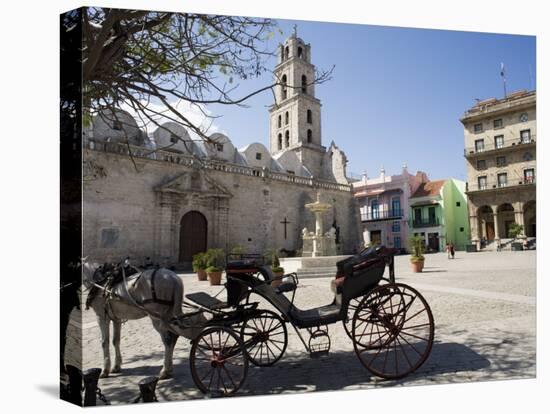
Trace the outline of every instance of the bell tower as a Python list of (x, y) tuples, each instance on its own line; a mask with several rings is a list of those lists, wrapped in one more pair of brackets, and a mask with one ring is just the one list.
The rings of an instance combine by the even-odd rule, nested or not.
[(322, 146), (321, 133), (321, 101), (315, 97), (315, 67), (311, 62), (311, 46), (298, 37), (295, 25), (293, 34), (283, 44), (279, 44), (278, 63), (273, 71), (277, 85), (275, 91), (275, 103), (269, 108), (270, 118), (270, 151), (273, 156), (285, 151), (295, 151), (305, 167), (316, 177), (320, 177), (322, 169), (321, 167), (323, 155), (326, 149)]

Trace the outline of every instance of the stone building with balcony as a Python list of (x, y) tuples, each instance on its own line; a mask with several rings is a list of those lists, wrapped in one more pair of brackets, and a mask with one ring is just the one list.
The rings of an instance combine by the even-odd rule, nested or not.
[(383, 167), (378, 178), (368, 178), (365, 173), (360, 181), (353, 183), (353, 191), (359, 205), (362, 227), (363, 237), (365, 244), (380, 243), (390, 247), (401, 248), (407, 248), (407, 242), (409, 235), (408, 223), (409, 219), (409, 198), (421, 184), (428, 181), (427, 175), (419, 171), (414, 175), (409, 173), (405, 165), (401, 174), (387, 176)]
[(510, 94), (502, 99), (493, 98), (481, 101), (467, 111), (460, 120), (464, 127), (465, 148), (464, 153), (467, 169), (467, 193), (472, 242), (479, 247), (499, 245), (509, 237), (510, 227), (514, 222), (524, 227), (522, 237), (536, 237), (536, 97), (536, 91), (519, 91)]

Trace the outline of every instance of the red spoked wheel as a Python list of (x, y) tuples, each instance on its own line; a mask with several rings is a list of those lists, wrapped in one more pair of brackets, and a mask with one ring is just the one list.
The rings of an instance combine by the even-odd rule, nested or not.
[(231, 329), (219, 326), (205, 328), (193, 342), (190, 353), (190, 362), (192, 378), (201, 392), (214, 396), (227, 396), (236, 392), (242, 385), (246, 379), (248, 368), (248, 361), (243, 343), (238, 335)]
[(261, 312), (245, 319), (241, 328), (241, 338), (244, 344), (244, 348), (250, 362), (257, 366), (271, 366), (279, 360), (283, 355), (286, 349), (288, 341), (288, 336), (286, 326), (284, 320), (275, 313), (269, 310), (262, 310)]
[(398, 283), (380, 286), (372, 290), (359, 304), (352, 321), (352, 333), (354, 349), (362, 364), (374, 375), (387, 379), (399, 379), (415, 371), (425, 362), (431, 351), (434, 338), (434, 322), (431, 310), (427, 302), (418, 291), (407, 285)]

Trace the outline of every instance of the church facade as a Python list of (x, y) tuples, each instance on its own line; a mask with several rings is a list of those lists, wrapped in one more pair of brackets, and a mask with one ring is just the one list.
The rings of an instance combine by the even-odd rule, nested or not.
[(83, 240), (84, 254), (98, 261), (117, 260), (128, 255), (138, 263), (148, 257), (163, 265), (187, 265), (195, 253), (217, 246), (228, 252), (238, 246), (250, 253), (262, 253), (269, 248), (290, 250), (299, 255), (302, 247), (301, 235), (303, 228), (314, 229), (314, 217), (304, 206), (319, 197), (333, 206), (325, 216), (326, 231), (333, 227), (338, 231), (337, 249), (340, 254), (352, 253), (361, 245), (360, 215), (346, 173), (347, 156), (332, 142), (327, 150), (321, 143), (321, 102), (315, 95), (314, 67), (311, 61), (311, 46), (293, 34), (279, 49), (279, 60), (274, 74), (282, 83), (275, 92), (275, 101), (269, 110), (270, 134), (268, 147), (258, 142), (239, 149), (235, 148), (227, 136), (220, 134), (210, 136), (210, 143), (192, 141), (183, 126), (173, 122), (164, 124), (148, 136), (127, 113), (120, 111), (115, 118), (105, 115), (95, 117), (90, 128), (84, 131)]

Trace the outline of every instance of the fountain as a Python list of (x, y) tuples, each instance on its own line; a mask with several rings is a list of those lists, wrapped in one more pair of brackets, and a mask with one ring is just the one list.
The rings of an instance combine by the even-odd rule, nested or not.
[(309, 232), (305, 226), (302, 232), (303, 243), (302, 256), (305, 257), (334, 256), (336, 253), (336, 245), (335, 241), (336, 237), (336, 230), (333, 226), (328, 232), (323, 233), (323, 214), (331, 209), (331, 205), (327, 203), (321, 202), (320, 197), (321, 197), (320, 192), (317, 192), (317, 200), (304, 206), (315, 215), (315, 232)]
[(316, 201), (305, 205), (306, 209), (312, 212), (315, 217), (315, 231), (308, 231), (307, 227), (304, 227), (301, 234), (303, 239), (302, 252), (302, 257), (281, 258), (280, 262), (286, 273), (296, 272), (300, 278), (317, 277), (334, 277), (336, 273), (336, 263), (349, 256), (338, 255), (337, 251), (336, 236), (336, 229), (333, 225), (327, 232), (324, 232), (323, 223), (323, 215), (331, 209), (333, 205), (321, 201), (321, 195), (318, 191)]

